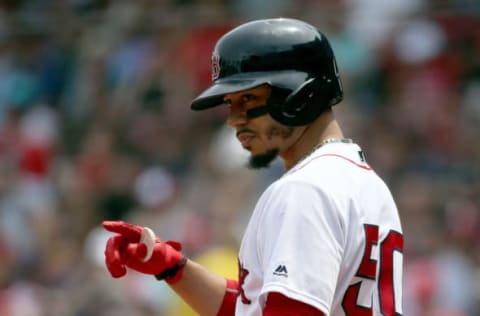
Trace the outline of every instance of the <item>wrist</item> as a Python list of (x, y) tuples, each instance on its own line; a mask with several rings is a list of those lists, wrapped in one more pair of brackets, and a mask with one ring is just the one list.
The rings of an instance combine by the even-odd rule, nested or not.
[(161, 273), (154, 275), (156, 279), (160, 281), (164, 280), (165, 281), (169, 284), (173, 284), (181, 280), (183, 273), (184, 268), (187, 262), (188, 261), (186, 257), (182, 257), (173, 267), (167, 269)]

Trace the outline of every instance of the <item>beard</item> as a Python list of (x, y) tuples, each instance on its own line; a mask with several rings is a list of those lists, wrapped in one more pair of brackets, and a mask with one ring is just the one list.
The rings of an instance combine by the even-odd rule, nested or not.
[(256, 155), (252, 155), (249, 160), (248, 165), (249, 168), (252, 169), (268, 168), (272, 162), (276, 159), (279, 153), (279, 150), (275, 148), (276, 149), (271, 149), (266, 151), (265, 153)]
[[(280, 151), (278, 148), (274, 148), (268, 150), (262, 154), (252, 155), (248, 163), (248, 167), (252, 169), (268, 168), (273, 161), (278, 157)], [(278, 137), (284, 140), (289, 138), (293, 133), (294, 129), (290, 127), (286, 127), (272, 126), (267, 130), (266, 135), (268, 140), (272, 140), (273, 138)]]

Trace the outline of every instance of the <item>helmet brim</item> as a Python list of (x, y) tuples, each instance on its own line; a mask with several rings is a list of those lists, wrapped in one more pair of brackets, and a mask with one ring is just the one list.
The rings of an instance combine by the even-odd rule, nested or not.
[(292, 91), (296, 89), (300, 85), (309, 77), (308, 73), (294, 70), (286, 70), (284, 71), (260, 72), (240, 73), (216, 80), (213, 84), (193, 100), (190, 106), (192, 110), (205, 110), (220, 105), (225, 104), (224, 99), (225, 95), (239, 92), (251, 89), (266, 84), (275, 87)]

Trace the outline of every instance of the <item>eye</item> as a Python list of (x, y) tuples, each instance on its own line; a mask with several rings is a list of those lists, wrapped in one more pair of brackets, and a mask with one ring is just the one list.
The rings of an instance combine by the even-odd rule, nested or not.
[(256, 95), (252, 94), (246, 94), (242, 95), (242, 102), (245, 103), (249, 102), (256, 99)]

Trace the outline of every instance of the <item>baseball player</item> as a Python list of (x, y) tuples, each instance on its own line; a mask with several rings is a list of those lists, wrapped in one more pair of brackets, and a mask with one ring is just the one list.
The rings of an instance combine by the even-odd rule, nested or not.
[(266, 189), (254, 209), (242, 240), (239, 252), (239, 280), (226, 280), (183, 256), (179, 242), (163, 241), (146, 228), (123, 222), (104, 222), (104, 228), (117, 234), (108, 239), (105, 252), (107, 267), (114, 278), (124, 276), (127, 267), (166, 281), (200, 315), (325, 315), (341, 316), (402, 315), (402, 294), (403, 236), (397, 209), (389, 189), (368, 164), (360, 147), (344, 136), (331, 108), (342, 100), (343, 93), (334, 55), (326, 37), (314, 27), (299, 20), (280, 18), (253, 21), (236, 27), (217, 42), (212, 57), (212, 85), (191, 103), (192, 110), (201, 110), (221, 105), (229, 107), (228, 125), (234, 129), (243, 147), (251, 153), (250, 166), (254, 168), (267, 167), (278, 155), (283, 161), (286, 173)]

